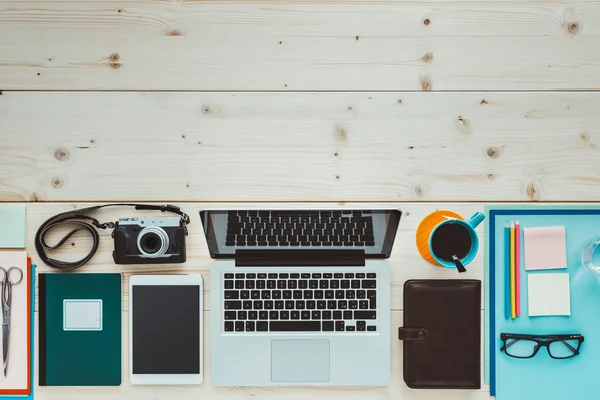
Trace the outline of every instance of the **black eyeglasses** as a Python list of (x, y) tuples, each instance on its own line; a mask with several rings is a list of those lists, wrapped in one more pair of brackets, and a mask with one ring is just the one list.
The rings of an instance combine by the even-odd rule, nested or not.
[(501, 333), (500, 337), (503, 342), (503, 345), (500, 350), (512, 357), (525, 359), (534, 357), (542, 347), (546, 347), (549, 355), (555, 359), (565, 359), (573, 357), (580, 354), (579, 350), (584, 340), (583, 336), (579, 334), (540, 335), (519, 334)]

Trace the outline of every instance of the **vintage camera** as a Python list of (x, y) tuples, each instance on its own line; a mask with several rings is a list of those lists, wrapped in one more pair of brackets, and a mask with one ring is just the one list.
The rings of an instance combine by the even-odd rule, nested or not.
[(186, 262), (186, 252), (185, 243), (186, 229), (184, 221), (179, 217), (162, 217), (150, 218), (145, 217), (141, 218), (120, 218), (115, 224), (115, 228), (112, 234), (114, 241), (113, 259), (116, 264), (148, 264), (181, 263)]

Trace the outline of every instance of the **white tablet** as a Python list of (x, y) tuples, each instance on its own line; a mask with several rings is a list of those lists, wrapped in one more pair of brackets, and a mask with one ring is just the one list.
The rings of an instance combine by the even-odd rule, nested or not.
[(130, 383), (136, 385), (196, 385), (203, 383), (203, 324), (202, 320), (203, 304), (203, 281), (201, 275), (132, 275), (129, 280), (129, 359)]

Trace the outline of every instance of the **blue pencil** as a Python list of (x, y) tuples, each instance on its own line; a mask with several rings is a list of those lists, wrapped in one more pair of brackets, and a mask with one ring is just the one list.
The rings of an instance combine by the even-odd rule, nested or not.
[(509, 224), (507, 221), (504, 230), (504, 235), (505, 253), (504, 251), (505, 259), (505, 304), (505, 313), (506, 319), (511, 319), (511, 298), (510, 263), (510, 229)]

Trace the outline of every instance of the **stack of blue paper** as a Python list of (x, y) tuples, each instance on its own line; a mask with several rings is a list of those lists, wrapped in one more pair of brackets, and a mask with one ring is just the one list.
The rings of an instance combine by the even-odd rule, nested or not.
[[(600, 209), (577, 207), (524, 207), (505, 206), (501, 207), (486, 207), (487, 260), (486, 329), (486, 351), (489, 363), (489, 379), (491, 394), (500, 400), (542, 399), (547, 400), (595, 400), (599, 398), (597, 381), (600, 356), (600, 277), (587, 269), (580, 260), (582, 245), (589, 239), (600, 235)], [(570, 280), (571, 316), (554, 316), (528, 317), (527, 272), (521, 269), (521, 315), (515, 319), (506, 319), (505, 314), (505, 260), (504, 229), (506, 221), (518, 219), (523, 227), (566, 226), (567, 270)], [(541, 349), (535, 357), (530, 359), (515, 359), (500, 351), (500, 333), (551, 334), (562, 334), (567, 333), (582, 334), (585, 338), (578, 356), (563, 360), (552, 359), (545, 349)], [(566, 270), (556, 270), (555, 273), (564, 273)], [(522, 254), (521, 265), (525, 261)]]

